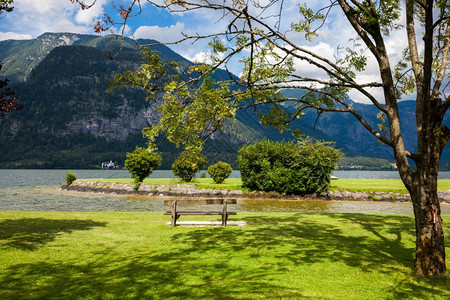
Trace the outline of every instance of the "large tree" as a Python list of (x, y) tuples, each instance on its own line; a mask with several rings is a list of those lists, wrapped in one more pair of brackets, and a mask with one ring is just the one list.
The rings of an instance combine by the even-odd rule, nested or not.
[[(284, 24), (288, 18), (283, 14), (292, 12), (284, 8), (293, 3), (285, 0), (253, 1), (245, 0), (201, 1), (167, 0), (163, 3), (146, 1), (156, 6), (178, 14), (202, 10), (221, 13), (214, 34), (186, 36), (178, 42), (210, 39), (213, 55), (208, 65), (192, 67), (191, 71), (166, 85), (161, 123), (147, 132), (151, 139), (158, 131), (163, 131), (175, 142), (185, 139), (188, 146), (194, 141), (193, 136), (220, 129), (224, 119), (232, 117), (235, 110), (271, 103), (271, 114), (261, 114), (261, 121), (285, 129), (288, 123), (301, 115), (305, 109), (316, 109), (319, 113), (328, 112), (351, 113), (378, 140), (392, 149), (401, 179), (410, 193), (414, 209), (416, 234), (415, 274), (438, 275), (446, 272), (444, 239), (440, 206), (437, 194), (437, 180), (441, 154), (450, 136), (450, 131), (443, 123), (443, 118), (450, 105), (450, 97), (446, 95), (448, 82), (450, 36), (449, 1), (417, 0), (328, 0), (320, 9), (312, 9), (300, 1), (297, 6), (298, 14), (288, 28)], [(337, 49), (334, 59), (312, 51), (308, 46), (337, 8), (353, 29), (355, 38), (351, 46)], [(406, 149), (401, 128), (398, 102), (406, 93), (416, 98), (417, 145), (416, 149)], [(161, 70), (155, 67), (155, 59), (151, 58), (133, 78), (127, 74), (117, 77), (123, 82), (135, 85), (139, 82), (153, 93), (158, 84), (149, 84)], [(244, 65), (240, 79), (212, 83), (207, 81), (198, 88), (200, 82), (219, 67), (226, 68), (237, 56)], [(380, 122), (377, 127), (354, 109), (347, 95), (355, 91), (378, 108)], [(392, 31), (402, 31), (407, 41), (402, 59), (394, 62), (385, 43)], [(141, 10), (143, 1), (130, 1), (130, 5), (118, 7), (120, 19), (115, 23), (111, 17), (97, 24), (97, 29), (118, 24), (125, 25), (129, 17)], [(368, 82), (361, 81), (359, 75), (373, 58), (378, 71), (378, 80)], [(303, 89), (298, 97), (285, 97), (279, 89)], [(308, 63), (308, 73), (296, 67), (299, 61)], [(373, 96), (376, 89), (381, 90), (380, 97)], [(192, 89), (187, 88), (190, 83), (197, 83)], [(179, 128), (195, 128), (184, 131)], [(297, 38), (301, 34), (304, 40)]]

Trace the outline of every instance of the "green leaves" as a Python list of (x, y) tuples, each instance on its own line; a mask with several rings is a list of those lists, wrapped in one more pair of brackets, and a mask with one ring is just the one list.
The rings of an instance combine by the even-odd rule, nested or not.
[(66, 171), (65, 178), (66, 184), (69, 185), (73, 183), (77, 178), (77, 177), (76, 173), (69, 171), (67, 173)]
[[(183, 145), (186, 149), (201, 148), (205, 140), (214, 132), (221, 129), (225, 120), (234, 117), (235, 107), (230, 99), (231, 95), (228, 82), (224, 81), (216, 82), (208, 75), (211, 71), (210, 65), (193, 65), (185, 69), (177, 62), (165, 62), (154, 52), (144, 48), (142, 55), (145, 62), (139, 70), (133, 72), (129, 71), (122, 74), (116, 74), (114, 80), (110, 85), (110, 89), (124, 86), (139, 87), (144, 88), (147, 94), (147, 99), (153, 99), (157, 101), (163, 100), (157, 109), (160, 114), (159, 123), (143, 130), (144, 135), (149, 141), (149, 148), (154, 147), (154, 142), (157, 136), (162, 133), (172, 142), (178, 146)], [(217, 39), (214, 44), (215, 52), (225, 51), (224, 45)]]
[(170, 141), (178, 145), (183, 144), (186, 148), (204, 144), (204, 139), (217, 130), (222, 128), (224, 120), (234, 116), (235, 109), (229, 99), (230, 91), (227, 83), (222, 82), (216, 83), (209, 77), (205, 77), (203, 81), (198, 88), (191, 89), (187, 87), (186, 82), (180, 81), (173, 81), (166, 85), (166, 92), (164, 95), (164, 102), (160, 105), (159, 110), (161, 114), (161, 118), (158, 125), (154, 126), (151, 131), (146, 131), (148, 136), (154, 136), (160, 133), (164, 133)]
[(242, 147), (239, 151), (238, 160), (242, 180), (244, 186), (250, 189), (270, 192), (275, 191), (284, 194), (298, 194), (303, 195), (313, 193), (323, 193), (328, 187), (331, 173), (337, 166), (337, 162), (342, 154), (328, 143), (304, 139), (296, 143), (290, 142), (271, 142), (266, 140), (250, 145)]
[(186, 182), (190, 182), (194, 178), (196, 173), (205, 167), (206, 163), (206, 157), (198, 150), (190, 149), (182, 152), (174, 162), (172, 165), (172, 171), (174, 175), (179, 177)]
[(167, 78), (167, 71), (176, 68), (179, 64), (167, 63), (163, 62), (157, 53), (144, 48), (141, 52), (142, 58), (146, 63), (142, 64), (140, 69), (136, 71), (127, 71), (121, 74), (114, 74), (114, 78), (110, 82), (108, 89), (110, 91), (115, 88), (121, 88), (125, 86), (135, 87), (142, 87), (146, 92), (146, 100), (153, 100), (158, 91), (161, 91), (161, 81)]
[(160, 154), (155, 152), (150, 149), (145, 149), (141, 147), (136, 147), (134, 152), (126, 154), (125, 166), (132, 175), (135, 180), (135, 190), (139, 189), (140, 185), (146, 177), (148, 177), (154, 169), (160, 166), (162, 161)]
[(209, 166), (207, 170), (214, 182), (218, 184), (222, 183), (224, 180), (228, 178), (232, 171), (232, 170), (231, 166), (227, 163), (220, 161), (216, 163), (210, 166)]
[(316, 21), (325, 21), (325, 15), (321, 14), (306, 6), (306, 4), (299, 4), (300, 21), (297, 23), (292, 23), (291, 28), (296, 31), (304, 34), (306, 40), (311, 41), (313, 37), (317, 37), (317, 29), (312, 29), (312, 24)]

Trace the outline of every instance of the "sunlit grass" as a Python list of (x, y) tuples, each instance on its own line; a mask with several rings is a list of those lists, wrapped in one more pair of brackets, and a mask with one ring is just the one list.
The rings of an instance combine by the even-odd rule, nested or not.
[[(403, 183), (400, 179), (340, 179), (336, 180), (331, 180), (331, 189), (343, 190), (352, 191), (363, 191), (368, 192), (373, 191), (394, 192), (407, 193), (407, 189), (405, 187)], [(438, 179), (438, 190), (450, 190), (450, 179)]]
[[(211, 178), (196, 178), (190, 182), (185, 182), (178, 178), (146, 178), (143, 183), (151, 185), (152, 184), (193, 184), (196, 188), (203, 189), (228, 189), (233, 190), (242, 189), (242, 182), (240, 178), (227, 178), (224, 182), (219, 184), (215, 184)], [(83, 179), (81, 180), (87, 180), (103, 182), (131, 183), (133, 183), (133, 179), (127, 178), (118, 178), (120, 179), (112, 178), (106, 179)]]
[[(362, 191), (369, 192), (381, 191), (382, 192), (392, 192), (407, 193), (407, 191), (400, 179), (339, 179), (337, 180), (332, 180), (330, 186), (331, 190)], [(211, 178), (197, 178), (190, 184), (194, 184), (197, 188), (206, 189), (230, 189), (234, 190), (238, 189), (242, 189), (242, 182), (240, 178), (229, 178), (220, 184), (215, 184)], [(150, 184), (181, 184), (186, 183), (178, 178), (146, 178), (143, 183)], [(443, 191), (450, 190), (450, 179), (438, 179), (438, 189)], [(132, 183), (133, 179), (93, 179), (91, 180), (106, 182), (113, 182)]]
[(367, 192), (374, 191), (391, 192), (395, 192), (408, 193), (403, 183), (400, 179), (339, 179), (337, 180), (331, 180), (331, 189), (337, 190), (358, 191), (363, 191)]
[[(414, 221), (413, 216), (358, 214), (251, 213), (239, 213), (229, 219), (248, 222), (245, 227), (171, 227), (166, 224), (171, 218), (160, 213), (79, 213), (57, 212), (0, 212), (0, 253), (2, 260), (0, 267), (0, 299), (260, 299), (407, 299), (413, 297), (420, 299), (450, 299), (450, 277), (428, 279), (412, 275), (414, 251)], [(450, 216), (444, 216), (445, 236), (450, 235)], [(201, 219), (185, 215), (184, 220)], [(447, 253), (450, 246), (447, 242)]]

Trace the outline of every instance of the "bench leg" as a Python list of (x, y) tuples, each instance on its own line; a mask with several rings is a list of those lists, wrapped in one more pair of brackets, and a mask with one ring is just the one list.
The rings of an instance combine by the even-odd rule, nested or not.
[(173, 200), (172, 203), (172, 215), (171, 226), (176, 226), (176, 222), (179, 216), (178, 215), (176, 211), (177, 204), (177, 200)]
[(227, 222), (227, 201), (225, 198), (223, 202), (222, 219), (222, 226), (226, 226)]

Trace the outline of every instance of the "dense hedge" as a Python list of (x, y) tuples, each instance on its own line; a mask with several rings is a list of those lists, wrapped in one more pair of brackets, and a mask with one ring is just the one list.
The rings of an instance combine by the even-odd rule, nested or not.
[(330, 175), (337, 166), (337, 162), (342, 155), (340, 151), (331, 146), (326, 142), (313, 141), (312, 139), (305, 139), (296, 143), (292, 142), (273, 142), (265, 140), (251, 145), (244, 146), (239, 150), (238, 157), (238, 164), (240, 169), (243, 186), (253, 190), (268, 191), (275, 191), (284, 194), (297, 194), (302, 195), (314, 193), (322, 193), (328, 189), (330, 180)]

